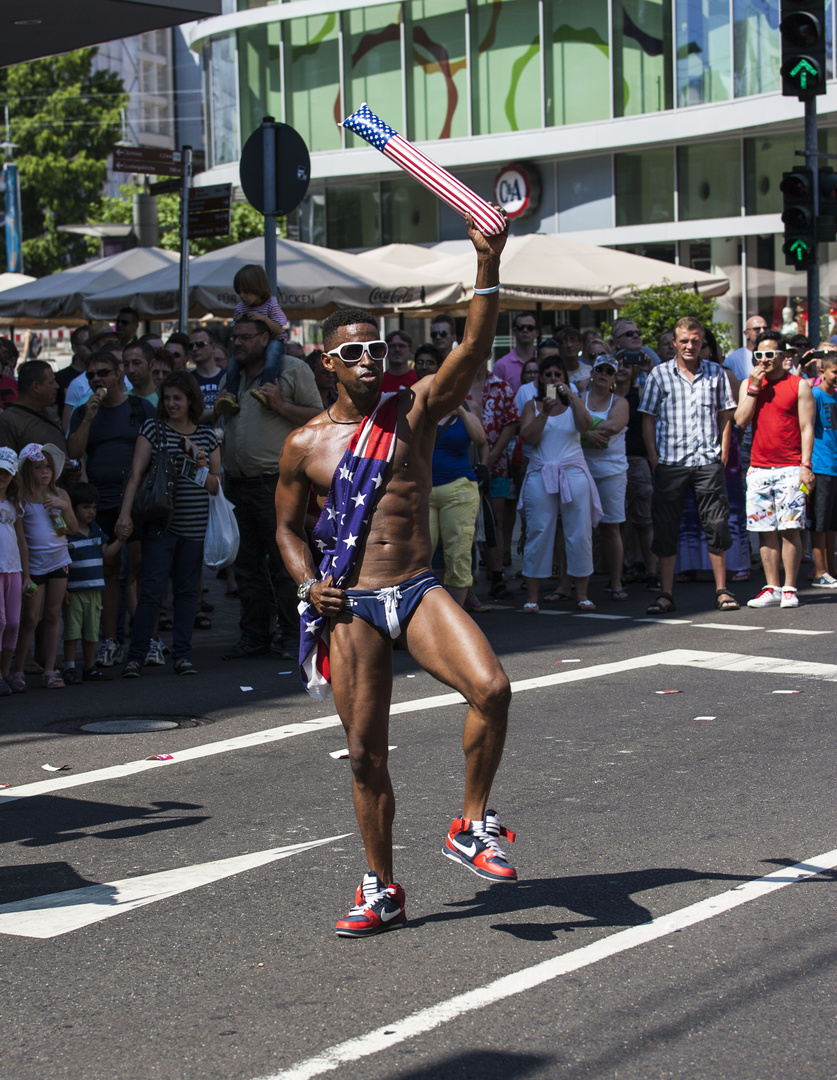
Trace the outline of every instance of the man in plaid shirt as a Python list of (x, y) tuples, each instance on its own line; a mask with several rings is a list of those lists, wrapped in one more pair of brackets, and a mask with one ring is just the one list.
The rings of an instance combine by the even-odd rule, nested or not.
[(687, 489), (692, 488), (705, 535), (716, 586), (716, 609), (724, 611), (738, 610), (739, 604), (726, 587), (726, 552), (732, 545), (729, 527), (729, 509), (724, 472), (731, 434), (730, 413), (736, 406), (721, 366), (699, 358), (705, 330), (698, 320), (687, 315), (675, 323), (675, 359), (651, 370), (639, 408), (643, 416), (643, 434), (654, 479), (652, 510), (654, 534), (652, 550), (658, 555), (661, 593), (647, 611), (651, 615), (667, 615), (677, 610), (672, 596), (679, 530)]

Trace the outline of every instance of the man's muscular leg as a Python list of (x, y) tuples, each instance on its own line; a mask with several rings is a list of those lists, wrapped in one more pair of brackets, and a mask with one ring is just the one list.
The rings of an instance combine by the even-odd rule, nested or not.
[(376, 872), (384, 886), (393, 883), (392, 850), (392, 826), (395, 810), (395, 800), (387, 765), (389, 716), (392, 686), (392, 646), (378, 630), (361, 620), (341, 616), (330, 634), (330, 655), (332, 684), (336, 708), (345, 728), (353, 777), (353, 793), (355, 809), (370, 869)]
[(508, 679), (483, 633), (442, 588), (428, 592), (410, 619), (404, 634), (410, 654), (427, 671), (439, 680), (462, 693), (469, 705), (463, 735), (463, 748), (466, 760), (465, 796), (463, 810), (464, 817), (476, 820), (483, 819), (492, 783), (501, 759), (505, 738), (511, 692)]

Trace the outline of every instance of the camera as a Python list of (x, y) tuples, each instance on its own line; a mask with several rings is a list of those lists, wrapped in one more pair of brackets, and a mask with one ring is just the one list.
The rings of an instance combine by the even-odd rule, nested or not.
[(614, 354), (614, 359), (628, 365), (639, 365), (645, 362), (647, 359), (646, 355), (642, 351), (620, 350)]

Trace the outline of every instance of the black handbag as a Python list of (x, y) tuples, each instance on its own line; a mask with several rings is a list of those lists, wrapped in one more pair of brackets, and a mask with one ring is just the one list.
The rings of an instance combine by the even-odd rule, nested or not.
[(157, 420), (155, 426), (155, 442), (153, 446), (151, 463), (135, 494), (133, 506), (133, 515), (141, 524), (158, 526), (163, 531), (169, 527), (174, 509), (174, 499), (176, 476), (175, 456), (168, 448), (163, 423)]

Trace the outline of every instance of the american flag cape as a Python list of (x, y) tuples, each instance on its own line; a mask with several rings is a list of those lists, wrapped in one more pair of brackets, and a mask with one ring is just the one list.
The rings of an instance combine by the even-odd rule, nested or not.
[[(381, 394), (375, 408), (358, 426), (334, 475), (323, 510), (311, 536), (322, 554), (319, 570), (320, 581), (332, 574), (334, 587), (342, 587), (350, 575), (366, 533), (374, 504), (383, 482), (383, 475), (393, 456), (398, 409), (397, 392)], [(300, 645), (299, 660), (302, 682), (311, 697), (323, 700), (331, 690), (327, 620), (309, 603), (300, 601)]]
[(343, 121), (341, 126), (363, 138), (464, 217), (469, 212), (483, 235), (497, 235), (505, 229), (505, 220), (500, 212), (446, 170), (434, 162), (371, 111), (367, 104), (363, 103), (357, 110)]

